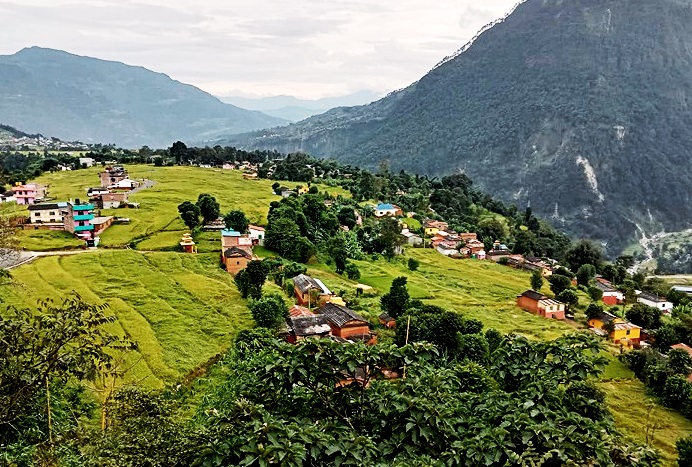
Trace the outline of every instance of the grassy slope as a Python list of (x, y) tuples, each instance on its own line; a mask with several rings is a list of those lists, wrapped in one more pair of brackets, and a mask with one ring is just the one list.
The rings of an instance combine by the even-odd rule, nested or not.
[[(11, 304), (30, 306), (39, 298), (63, 296), (74, 289), (87, 300), (98, 303), (106, 302), (117, 316), (119, 332), (126, 332), (140, 344), (144, 359), (137, 367), (136, 379), (145, 378), (143, 385), (156, 386), (175, 380), (228, 345), (233, 333), (252, 324), (245, 303), (239, 296), (228, 275), (218, 268), (216, 255), (217, 233), (203, 233), (197, 239), (201, 255), (187, 255), (171, 252), (144, 253), (129, 251), (105, 251), (73, 257), (45, 258), (13, 271), (19, 286), (0, 286), (0, 296)], [(408, 271), (404, 261), (356, 261), (363, 276), (359, 281), (376, 289), (359, 299), (361, 313), (375, 321), (380, 293), (386, 291), (394, 277), (408, 275), (410, 295), (463, 313), (503, 332), (518, 332), (532, 338), (550, 339), (574, 330), (568, 324), (538, 318), (515, 307), (515, 296), (529, 287), (529, 274), (487, 262), (451, 260), (431, 250), (407, 249), (405, 254), (419, 260), (422, 264), (417, 272)], [(278, 198), (270, 193), (271, 181), (245, 181), (238, 172), (181, 167), (163, 168), (136, 166), (129, 168), (132, 177), (154, 179), (158, 185), (134, 195), (132, 199), (143, 204), (139, 210), (116, 210), (117, 214), (132, 218), (131, 225), (111, 227), (103, 237), (105, 245), (125, 244), (137, 236), (145, 237), (137, 246), (142, 250), (160, 250), (175, 247), (183, 230), (176, 211), (177, 204), (202, 192), (209, 192), (217, 197), (224, 212), (236, 208), (245, 210), (253, 222), (263, 222), (270, 201)], [(692, 433), (692, 423), (680, 416), (656, 405), (652, 415), (647, 413), (648, 398), (642, 384), (611, 355), (607, 354), (611, 361), (599, 384), (608, 391), (608, 403), (622, 432), (644, 441), (646, 426), (654, 421), (664, 427), (655, 432), (654, 446), (662, 450), (667, 464), (672, 465), (675, 438)], [(97, 180), (96, 169), (49, 174), (38, 181), (51, 183), (52, 195), (60, 198), (75, 197)], [(345, 291), (352, 296), (356, 283), (336, 274), (325, 264), (310, 265), (309, 273), (320, 278), (337, 293)]]
[(216, 255), (186, 255), (175, 253), (142, 253), (130, 251), (102, 251), (72, 256), (43, 258), (12, 271), (18, 285), (0, 286), (0, 294), (6, 304), (18, 306), (35, 306), (37, 300), (48, 297), (59, 300), (75, 292), (91, 303), (106, 303), (119, 320), (113, 331), (126, 334), (138, 343), (143, 357), (132, 376), (136, 379), (146, 378), (143, 384), (154, 387), (178, 379), (200, 363), (226, 348), (237, 331), (250, 325), (251, 319), (244, 301), (240, 297), (229, 275), (218, 267)]

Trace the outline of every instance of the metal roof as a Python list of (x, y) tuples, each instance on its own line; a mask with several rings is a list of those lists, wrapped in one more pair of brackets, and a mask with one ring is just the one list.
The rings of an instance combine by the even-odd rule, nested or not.
[(351, 321), (357, 321), (365, 324), (369, 323), (365, 319), (353, 311), (343, 306), (337, 305), (333, 303), (328, 303), (315, 310), (320, 314), (326, 316), (329, 321), (338, 327), (341, 327)]

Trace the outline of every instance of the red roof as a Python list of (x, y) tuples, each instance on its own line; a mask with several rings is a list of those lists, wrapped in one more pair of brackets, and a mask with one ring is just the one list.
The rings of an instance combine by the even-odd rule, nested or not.
[(308, 308), (297, 305), (295, 305), (289, 309), (289, 313), (291, 317), (313, 316), (315, 315), (315, 314), (311, 312)]

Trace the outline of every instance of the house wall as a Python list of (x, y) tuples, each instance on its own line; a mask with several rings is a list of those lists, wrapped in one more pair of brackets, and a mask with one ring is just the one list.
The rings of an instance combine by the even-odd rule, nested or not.
[(538, 312), (539, 315), (545, 317), (545, 318), (563, 320), (565, 319), (565, 311), (564, 306), (558, 306), (556, 310), (549, 310), (539, 305)]
[(538, 302), (529, 298), (530, 297), (521, 296), (517, 298), (517, 306), (527, 311), (534, 313), (538, 313)]
[(339, 328), (331, 324), (330, 325), (332, 328), (332, 334), (339, 337), (346, 338), (352, 336), (361, 336), (370, 333), (369, 325), (365, 324), (354, 326), (349, 326), (347, 325), (341, 328)]
[(640, 339), (640, 329), (632, 329), (628, 330), (616, 330), (612, 333), (611, 333), (610, 337), (617, 345), (621, 340), (626, 339), (630, 340), (634, 343), (639, 343)]
[(613, 306), (618, 304), (619, 302), (616, 296), (610, 295), (604, 295), (602, 299), (603, 303), (609, 306)]
[(53, 209), (40, 210), (34, 211), (30, 211), (30, 221), (32, 224), (51, 223), (62, 223), (64, 218), (63, 214), (58, 207)]
[(639, 302), (658, 309), (662, 311), (667, 311), (672, 309), (673, 308), (673, 304), (674, 303), (665, 301), (663, 302), (655, 302), (648, 300), (644, 298), (637, 298), (638, 303)]
[(234, 275), (238, 273), (241, 270), (246, 268), (249, 260), (243, 256), (237, 257), (225, 258), (225, 264), (227, 272)]

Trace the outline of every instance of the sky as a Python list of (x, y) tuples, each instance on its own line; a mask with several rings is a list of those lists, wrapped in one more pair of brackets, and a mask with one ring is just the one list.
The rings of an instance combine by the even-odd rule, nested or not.
[(405, 87), (421, 77), (441, 60), (463, 46), (486, 24), (505, 15), (519, 0), (355, 0), (0, 0), (0, 55), (9, 55), (31, 45), (64, 50), (71, 53), (118, 61), (164, 73), (179, 81), (191, 84), (217, 96), (256, 96), (291, 95), (306, 99), (339, 96), (363, 90), (384, 94)]

